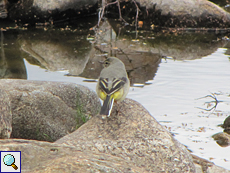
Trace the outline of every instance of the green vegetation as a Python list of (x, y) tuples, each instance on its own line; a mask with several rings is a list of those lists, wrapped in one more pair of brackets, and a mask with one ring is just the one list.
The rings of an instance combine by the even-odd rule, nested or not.
[(88, 116), (84, 107), (86, 105), (82, 104), (85, 102), (81, 100), (80, 94), (79, 91), (77, 95), (76, 110), (76, 123), (77, 121), (76, 129), (78, 129), (78, 128), (89, 120), (91, 116), (89, 114)]

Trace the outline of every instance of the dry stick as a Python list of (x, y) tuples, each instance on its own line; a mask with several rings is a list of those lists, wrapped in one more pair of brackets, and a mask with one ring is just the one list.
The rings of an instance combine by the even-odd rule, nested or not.
[[(99, 16), (98, 27), (101, 20), (104, 15), (105, 6), (106, 7), (110, 5), (115, 4), (117, 3), (118, 5), (119, 15), (119, 19), (126, 23), (127, 24), (129, 23), (122, 17), (120, 4), (119, 0), (117, 0), (114, 2), (113, 2), (106, 4), (106, 1), (104, 0), (102, 0), (102, 8), (101, 6), (100, 10), (98, 14)], [(135, 24), (136, 22), (136, 31), (137, 29), (138, 24), (137, 22), (139, 14), (140, 9), (139, 8), (135, 0), (132, 0), (136, 7), (137, 8), (136, 19)]]
[[(109, 6), (109, 5), (115, 4), (119, 2), (118, 0), (114, 2), (112, 2), (105, 5), (104, 5), (106, 3), (105, 0), (102, 0), (102, 7), (100, 8), (100, 11), (99, 11), (99, 21), (98, 21), (98, 27), (101, 20), (104, 15), (104, 10), (105, 10), (105, 7)], [(119, 11), (120, 11), (120, 8)], [(101, 12), (102, 12), (102, 13)], [(101, 15), (100, 15), (101, 14)], [(125, 21), (125, 20), (124, 21)]]
[[(98, 19), (99, 17), (98, 23), (98, 27), (99, 25), (101, 20), (104, 14), (105, 6), (102, 6), (100, 9), (99, 13), (98, 14)], [(104, 1), (105, 0), (103, 0), (103, 1)], [(102, 2), (102, 4), (103, 4), (103, 3)]]
[[(137, 34), (137, 30), (138, 22), (137, 24), (138, 20), (137, 22), (138, 18), (140, 9), (139, 8), (135, 0), (132, 0), (135, 5), (137, 9), (136, 16), (135, 26), (136, 34)], [(135, 36), (137, 37), (137, 35)]]
[(126, 22), (122, 16), (121, 11), (120, 4), (119, 0), (117, 0), (118, 5), (119, 15), (120, 20), (122, 20), (126, 23), (128, 24), (128, 22)]
[(119, 14), (119, 19), (126, 23), (127, 24), (129, 23), (125, 20), (124, 19), (122, 16), (120, 7), (120, 3), (119, 0), (114, 1), (116, 2), (109, 3), (105, 5), (103, 7), (103, 4), (105, 4), (105, 0), (102, 0), (102, 7), (101, 7), (99, 12), (99, 16), (98, 27), (99, 25), (99, 24), (104, 14), (105, 7), (110, 6), (108, 5), (116, 4), (117, 2), (118, 6)]

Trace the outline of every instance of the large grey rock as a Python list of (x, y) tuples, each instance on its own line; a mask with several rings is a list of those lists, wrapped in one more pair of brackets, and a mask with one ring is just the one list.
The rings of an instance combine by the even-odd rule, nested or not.
[[(39, 140), (54, 141), (74, 131), (91, 117), (99, 112), (101, 103), (94, 92), (83, 86), (71, 83), (57, 82), (34, 81), (18, 80), (1, 80), (0, 82), (0, 89), (7, 93), (11, 103), (12, 117), (12, 132), (11, 137), (14, 138), (35, 139)], [(4, 97), (2, 99), (8, 99)]]
[(95, 7), (98, 1), (96, 0), (64, 0), (66, 1), (58, 0), (59, 1), (53, 0), (20, 0), (15, 4), (13, 5), (9, 11), (9, 14), (10, 18), (15, 20), (33, 23), (42, 22), (51, 22), (53, 25), (53, 22), (58, 22), (62, 20), (68, 20), (71, 18), (76, 18), (80, 16), (88, 15), (91, 13), (95, 13), (96, 11), (96, 7)]
[(52, 143), (31, 140), (13, 139), (7, 140), (0, 140), (0, 151), (21, 151), (21, 164), (22, 172), (25, 173), (69, 173), (73, 172), (82, 173), (87, 173), (106, 172), (115, 173), (119, 172), (126, 173), (142, 173), (146, 172), (143, 169), (139, 168), (129, 161), (122, 158), (103, 153), (94, 153), (90, 151), (86, 152), (79, 151), (74, 147)]
[(186, 148), (176, 140), (172, 136), (168, 131), (164, 128), (138, 103), (130, 99), (126, 99), (114, 107), (110, 117), (104, 119), (99, 115), (93, 117), (76, 131), (56, 141), (55, 143), (70, 145), (75, 146), (77, 150), (82, 151), (100, 153), (104, 153), (123, 158), (124, 159), (133, 163), (137, 166), (143, 168), (149, 172), (195, 172), (195, 168), (191, 157)]

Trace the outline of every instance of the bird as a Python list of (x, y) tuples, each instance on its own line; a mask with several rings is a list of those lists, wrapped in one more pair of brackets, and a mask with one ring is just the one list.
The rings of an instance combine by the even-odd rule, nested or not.
[(109, 117), (113, 106), (114, 101), (116, 102), (120, 102), (124, 100), (129, 91), (130, 86), (130, 82), (126, 71), (125, 66), (122, 61), (115, 57), (110, 57), (103, 61), (102, 63), (104, 67), (101, 72), (97, 83), (96, 90), (97, 94), (102, 101), (103, 99), (103, 104), (100, 111), (100, 115), (102, 115), (102, 117)]

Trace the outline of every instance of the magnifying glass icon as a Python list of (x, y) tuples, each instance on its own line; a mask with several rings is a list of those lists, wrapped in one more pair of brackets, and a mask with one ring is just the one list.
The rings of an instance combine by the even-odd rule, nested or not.
[(12, 166), (16, 171), (18, 168), (15, 164), (15, 159), (13, 155), (9, 154), (8, 154), (4, 156), (3, 160), (4, 164), (8, 166)]

